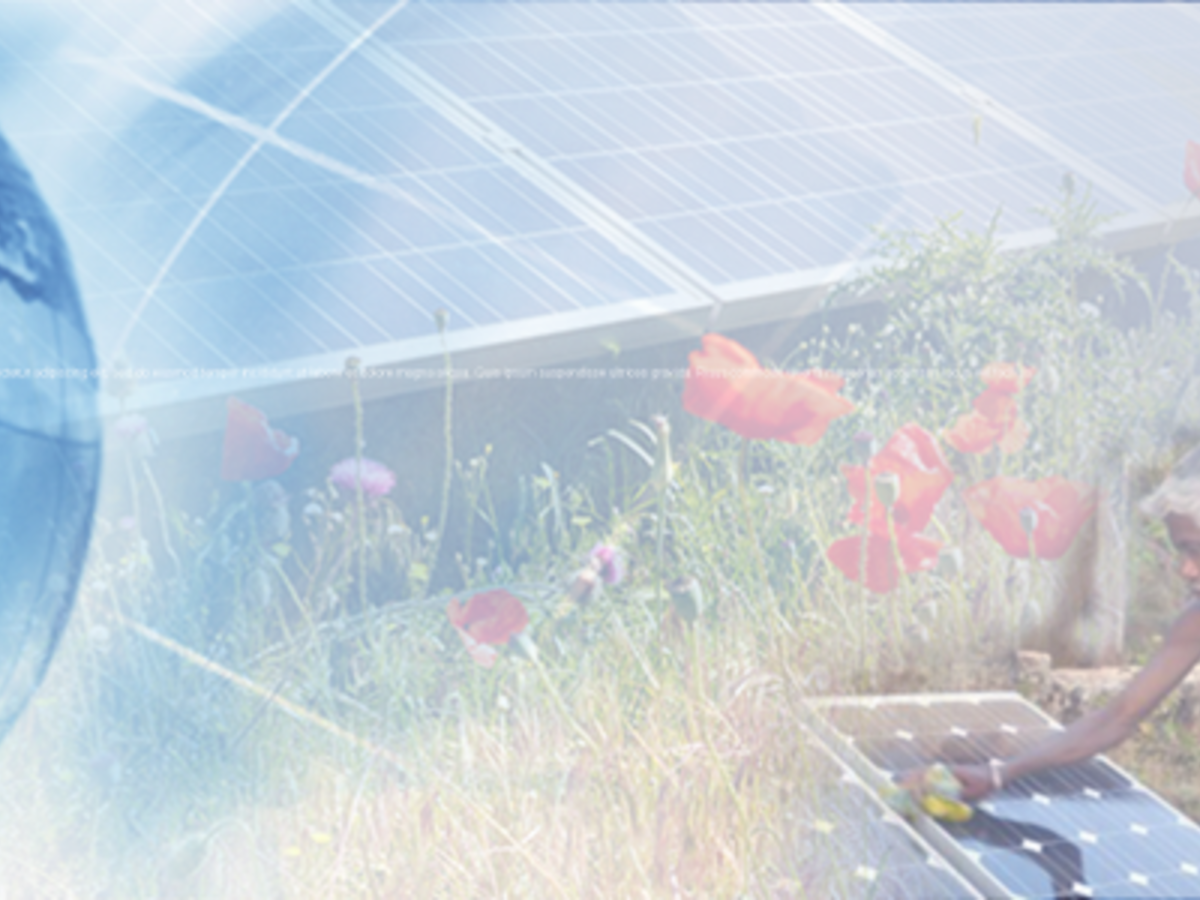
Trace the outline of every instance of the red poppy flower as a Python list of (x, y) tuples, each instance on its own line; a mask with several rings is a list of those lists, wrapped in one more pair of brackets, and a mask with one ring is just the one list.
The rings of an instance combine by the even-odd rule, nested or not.
[(518, 598), (502, 589), (492, 589), (472, 595), (464, 607), (457, 599), (451, 599), (447, 607), (447, 615), (473, 659), (486, 667), (492, 667), (497, 655), (493, 645), (503, 645), (526, 628), (529, 618), (525, 607)]
[(796, 444), (813, 445), (822, 437), (831, 421), (854, 410), (851, 402), (837, 393), (843, 385), (842, 379), (828, 372), (813, 371), (797, 374), (764, 370), (752, 353), (734, 341), (717, 334), (707, 334), (702, 337), (703, 350), (689, 353), (689, 369), (683, 395), (683, 406), (689, 413), (718, 423), (749, 439), (773, 439)]
[[(872, 534), (867, 537), (865, 586), (874, 593), (887, 593), (895, 588), (899, 579), (898, 561), (906, 572), (929, 570), (936, 566), (941, 545), (938, 541), (901, 529), (897, 534), (895, 549), (887, 536)], [(856, 535), (835, 541), (827, 550), (827, 556), (851, 581), (861, 581), (863, 535)]]
[(973, 401), (973, 411), (959, 418), (954, 427), (943, 435), (948, 444), (963, 453), (981, 453), (996, 445), (1004, 453), (1016, 452), (1024, 445), (1029, 435), (1028, 425), (1019, 418), (1015, 395), (1029, 383), (1037, 369), (1011, 363), (993, 363), (983, 369), (982, 378), (988, 388)]
[[(952, 480), (953, 474), (935, 439), (917, 424), (909, 423), (896, 431), (884, 446), (867, 464), (873, 480), (883, 473), (893, 473), (899, 478), (899, 490), (891, 511), (895, 529), (916, 532), (928, 525), (935, 506)], [(849, 520), (859, 524), (863, 523), (866, 491), (864, 466), (842, 466), (850, 493), (855, 502), (848, 516)], [(888, 536), (886, 508), (878, 496), (873, 496), (869, 528), (874, 535)]]
[[(1094, 512), (1096, 505), (1096, 495), (1092, 488), (1058, 477), (1052, 477), (1033, 482), (1007, 477), (998, 477), (973, 486), (964, 492), (964, 499), (970, 512), (1011, 556), (1025, 558), (1029, 556), (1031, 542), (1037, 558), (1057, 559), (1067, 551), (1079, 530)], [(1026, 532), (1027, 527), (1032, 530), (1032, 536)]]
[(1188, 140), (1185, 152), (1184, 181), (1187, 188), (1194, 196), (1200, 199), (1200, 144)]
[(223, 448), (221, 478), (230, 481), (263, 479), (278, 476), (288, 469), (298, 455), (299, 447), (297, 439), (270, 427), (266, 416), (262, 411), (231, 396), (227, 402), (228, 412)]

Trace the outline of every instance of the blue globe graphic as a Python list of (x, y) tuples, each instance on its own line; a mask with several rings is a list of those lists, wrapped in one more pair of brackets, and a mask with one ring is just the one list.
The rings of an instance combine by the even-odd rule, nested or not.
[(42, 680), (69, 617), (88, 544), (99, 478), (101, 453), (94, 352), (68, 253), (59, 230), (28, 172), (6, 141), (0, 136), (0, 574), (0, 738), (6, 735)]

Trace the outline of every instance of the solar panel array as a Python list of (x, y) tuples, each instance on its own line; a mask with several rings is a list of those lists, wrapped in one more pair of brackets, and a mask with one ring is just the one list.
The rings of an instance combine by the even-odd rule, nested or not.
[[(1082, 167), (1103, 212), (1120, 213), (1185, 197), (1178, 175), (1184, 139), (1196, 131), (1200, 19), (1176, 8), (865, 4), (851, 8), (800, 4), (395, 4), (295, 0), (260, 21), (248, 6), (230, 10), (197, 49), (138, 40), (137, 13), (117, 22), (111, 7), (47, 8), (34, 16), (46, 40), (0, 39), (0, 96), (13, 111), (3, 123), (59, 210), (77, 261), (103, 357), (122, 349), (136, 366), (237, 368), (343, 353), (435, 334), (434, 310), (447, 309), (452, 331), (554, 322), (638, 321), (684, 297), (700, 307), (729, 292), (755, 299), (747, 286), (862, 257), (874, 247), (873, 227), (925, 226), (954, 211), (979, 228), (1004, 204), (1003, 230), (1018, 231), (1042, 224), (1032, 207), (1051, 201), (1065, 169)], [(165, 30), (198, 10), (147, 1), (139, 13)]]
[[(970, 821), (960, 825), (930, 825), (961, 850), (967, 865), (995, 880), (1007, 896), (1034, 898), (1073, 897), (1200, 897), (1200, 827), (1108, 761), (1098, 757), (1086, 762), (1047, 770), (1013, 782), (981, 803)], [(822, 704), (819, 714), (846, 742), (840, 749), (877, 781), (935, 762), (978, 763), (1010, 756), (1062, 728), (1017, 695), (978, 695), (971, 697), (856, 698)]]

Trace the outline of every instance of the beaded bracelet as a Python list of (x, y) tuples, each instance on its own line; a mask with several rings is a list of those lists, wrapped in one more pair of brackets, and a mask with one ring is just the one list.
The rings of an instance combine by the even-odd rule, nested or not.
[(1006, 764), (1003, 760), (993, 758), (989, 760), (988, 765), (990, 773), (992, 787), (993, 791), (997, 792), (1002, 790), (1004, 786), (1002, 771)]

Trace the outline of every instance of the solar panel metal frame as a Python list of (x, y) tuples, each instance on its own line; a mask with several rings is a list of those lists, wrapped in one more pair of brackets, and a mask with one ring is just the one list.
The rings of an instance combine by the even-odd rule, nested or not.
[(851, 781), (863, 789), (870, 804), (879, 810), (882, 820), (903, 830), (918, 849), (927, 851), (927, 862), (936, 866), (960, 884), (964, 891), (963, 897), (980, 898), (990, 896), (981, 892), (980, 887), (965, 875), (951, 857), (944, 853), (919, 829), (915, 829), (886, 804), (878, 792), (879, 785), (856, 768), (852, 761), (842, 757), (817, 728), (813, 728), (802, 729), (810, 739), (808, 749), (812, 752), (826, 756), (830, 762), (842, 770), (842, 779)]
[[(700, 335), (713, 325), (713, 301), (681, 292), (654, 301), (635, 301), (543, 317), (540, 321), (522, 320), (478, 327), (467, 332), (445, 335), (456, 369), (479, 370), (565, 365), (597, 354), (605, 342), (615, 342), (628, 351)], [(154, 415), (156, 431), (165, 438), (183, 437), (220, 430), (226, 417), (225, 398), (233, 388), (249, 402), (268, 407), (279, 417), (345, 406), (347, 391), (341, 380), (327, 376), (344, 368), (345, 352), (281, 361), (275, 369), (305, 370), (326, 375), (251, 375), (236, 379), (205, 379), (143, 384), (124, 408)], [(875, 257), (854, 262), (736, 284), (721, 290), (720, 329), (731, 330), (802, 317), (825, 308), (825, 297), (834, 286), (880, 264)], [(443, 367), (443, 347), (436, 337), (423, 336), (364, 347), (357, 355), (366, 369), (392, 370), (390, 376), (363, 379), (363, 399), (376, 400), (428, 389), (441, 383), (422, 377), (404, 377), (404, 371), (433, 370)], [(1099, 239), (1112, 252), (1125, 253), (1153, 246), (1163, 239), (1183, 240), (1200, 235), (1200, 207), (1182, 202), (1163, 211), (1131, 213), (1100, 228)], [(1044, 246), (1056, 240), (1049, 228), (1010, 235), (1000, 240), (1001, 248), (1014, 252)], [(117, 398), (101, 397), (101, 418), (113, 421), (123, 410)]]
[[(805, 721), (806, 725), (824, 741), (834, 755), (845, 762), (860, 778), (878, 791), (893, 785), (892, 781), (863, 755), (846, 736), (839, 731), (820, 714), (820, 709), (838, 706), (873, 706), (883, 699), (895, 702), (920, 702), (937, 698), (962, 700), (1003, 698), (1010, 699), (1019, 695), (1005, 693), (1001, 694), (888, 695), (835, 698), (814, 698), (807, 701), (810, 712)], [(911, 825), (927, 843), (952, 863), (956, 870), (984, 896), (1001, 898), (1009, 896), (1009, 889), (975, 863), (963, 849), (928, 817), (922, 815)]]
[[(979, 703), (1000, 702), (1015, 703), (1032, 713), (1050, 728), (1060, 731), (1065, 727), (1018, 693), (1009, 691), (948, 693), (875, 695), (811, 698), (805, 702), (808, 710), (803, 723), (823, 740), (834, 755), (843, 760), (866, 782), (879, 790), (891, 785), (891, 781), (851, 740), (823, 716), (822, 711), (837, 708), (877, 708), (881, 706), (907, 704), (931, 707), (939, 703)], [(988, 897), (1022, 899), (992, 875), (929, 816), (920, 816), (913, 826), (931, 846), (948, 859), (963, 876)], [(1093, 758), (1101, 761), (1136, 789), (1179, 815), (1180, 819), (1188, 821), (1187, 817), (1125, 769), (1101, 753)]]

